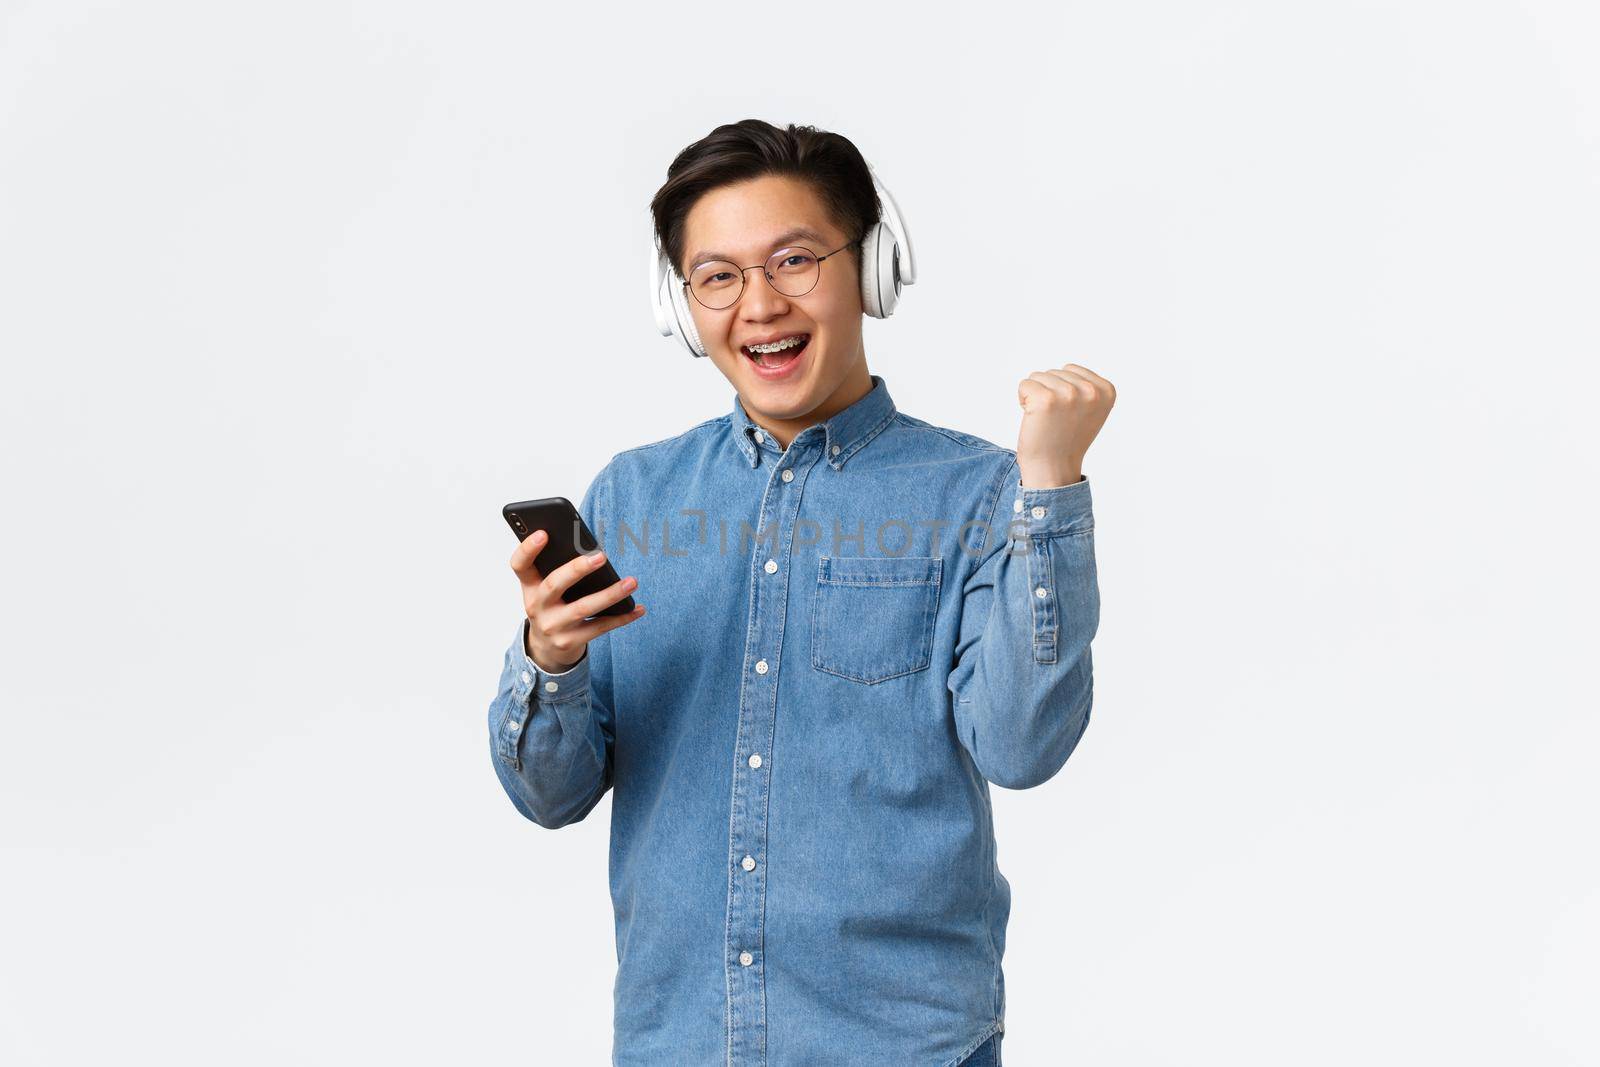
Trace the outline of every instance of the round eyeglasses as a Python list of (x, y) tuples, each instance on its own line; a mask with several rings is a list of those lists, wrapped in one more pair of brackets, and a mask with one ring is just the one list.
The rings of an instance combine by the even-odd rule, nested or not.
[(696, 266), (684, 284), (699, 303), (710, 310), (723, 310), (736, 304), (744, 291), (746, 272), (757, 266), (763, 267), (766, 278), (777, 292), (788, 297), (802, 297), (814, 289), (820, 277), (820, 263), (860, 242), (852, 241), (834, 251), (819, 257), (803, 246), (789, 246), (775, 251), (765, 263), (742, 268), (726, 261), (710, 261)]

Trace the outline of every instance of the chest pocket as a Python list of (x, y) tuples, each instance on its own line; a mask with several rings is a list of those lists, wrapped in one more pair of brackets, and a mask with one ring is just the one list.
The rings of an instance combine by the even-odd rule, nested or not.
[(929, 667), (942, 578), (941, 557), (823, 557), (820, 561), (812, 613), (811, 658), (813, 668), (860, 683), (873, 684)]

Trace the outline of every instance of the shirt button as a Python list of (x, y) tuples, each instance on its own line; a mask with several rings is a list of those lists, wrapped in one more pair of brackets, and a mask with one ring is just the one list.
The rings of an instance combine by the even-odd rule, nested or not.
[(557, 692), (559, 687), (558, 683), (552, 680), (550, 680), (545, 683), (545, 689), (549, 692)]
[(760, 443), (765, 441), (764, 434), (760, 431), (755, 431), (753, 435), (756, 442)]
[(749, 766), (753, 768), (759, 768), (762, 764), (762, 759), (759, 753), (753, 753), (748, 760)]
[(739, 960), (742, 966), (750, 966), (753, 962), (753, 957), (751, 953), (747, 951), (740, 952)]
[(513, 732), (517, 731), (520, 727), (520, 723), (515, 720), (511, 720), (509, 723), (508, 729)]
[(792, 469), (786, 468), (781, 472), (781, 478), (785, 483), (792, 481), (794, 476)]
[(764, 659), (756, 662), (755, 667), (756, 673), (763, 675), (768, 672), (768, 665)]
[(1031, 510), (1032, 517), (1036, 519), (1043, 518), (1046, 513), (1046, 509), (1042, 506), (1035, 505)]
[(1014, 500), (1013, 507), (1014, 512), (1019, 513), (1023, 510), (1023, 501), (1019, 498)]
[(531, 673), (525, 670), (521, 674), (521, 681), (525, 684), (531, 684), (532, 679)]
[(830, 454), (836, 456), (838, 455), (841, 449), (839, 445), (833, 445), (830, 450)]
[(775, 573), (778, 567), (774, 560), (768, 559), (764, 565), (765, 572), (769, 574)]
[(1035, 588), (1035, 595), (1039, 598), (1043, 598), (1047, 596), (1047, 591), (1043, 586)]
[(756, 865), (753, 857), (746, 855), (741, 862), (741, 866), (747, 871), (753, 870)]

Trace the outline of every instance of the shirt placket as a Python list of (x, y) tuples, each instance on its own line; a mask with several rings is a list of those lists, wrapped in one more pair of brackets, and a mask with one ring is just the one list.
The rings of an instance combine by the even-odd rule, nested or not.
[(730, 1065), (753, 1065), (766, 1063), (764, 920), (770, 779), (773, 768), (777, 686), (786, 612), (792, 542), (805, 474), (815, 460), (810, 447), (796, 440), (775, 462), (770, 451), (763, 450), (760, 457), (774, 466), (763, 495), (750, 561), (751, 589), (742, 675), (730, 820), (729, 885), (726, 931), (726, 958)]

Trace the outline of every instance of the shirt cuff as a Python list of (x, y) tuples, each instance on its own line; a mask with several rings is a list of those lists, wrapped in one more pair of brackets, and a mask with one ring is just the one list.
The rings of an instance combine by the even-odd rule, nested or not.
[(1086, 474), (1079, 481), (1065, 486), (1041, 488), (1022, 487), (1020, 478), (1013, 484), (1012, 520), (1013, 535), (1032, 537), (1069, 535), (1084, 533), (1093, 530), (1092, 498), (1089, 480)]
[(587, 691), (589, 679), (589, 658), (587, 646), (580, 661), (566, 671), (554, 672), (543, 670), (526, 653), (526, 628), (529, 620), (524, 619), (517, 631), (517, 648), (521, 651), (523, 666), (513, 684), (517, 697), (526, 700), (530, 695), (546, 701), (556, 701), (575, 698)]

